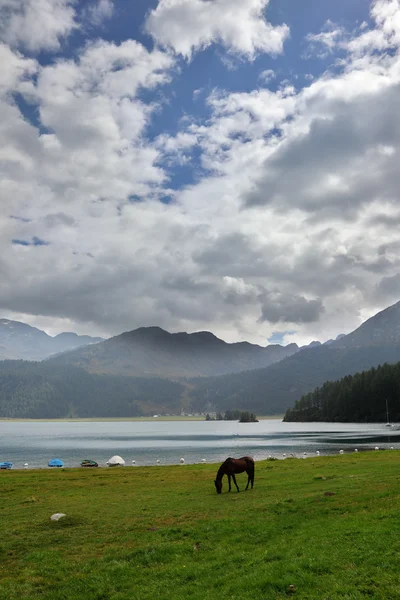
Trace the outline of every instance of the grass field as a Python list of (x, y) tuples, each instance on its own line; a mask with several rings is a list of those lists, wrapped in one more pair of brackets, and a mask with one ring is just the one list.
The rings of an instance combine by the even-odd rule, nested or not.
[[(400, 599), (400, 453), (395, 450), (257, 463), (254, 490), (228, 493), (225, 477), (222, 495), (216, 495), (213, 483), (217, 465), (194, 465), (88, 470), (80, 469), (0, 472), (0, 599), (58, 600), (237, 599), (268, 600), (288, 598), (319, 600)], [(57, 522), (50, 521), (50, 514), (63, 511), (68, 516)], [(238, 475), (240, 489), (245, 487), (246, 475)]]

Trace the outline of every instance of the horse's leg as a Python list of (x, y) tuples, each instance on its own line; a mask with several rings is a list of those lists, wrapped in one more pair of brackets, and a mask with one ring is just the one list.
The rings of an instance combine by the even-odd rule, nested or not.
[(232, 476), (233, 480), (238, 492), (240, 491), (236, 481), (235, 475), (233, 473)]
[(230, 493), (231, 489), (231, 476), (229, 474), (227, 475), (228, 479), (229, 488), (228, 490)]
[(247, 484), (245, 490), (246, 491), (247, 491), (251, 478), (250, 472), (247, 472), (248, 476), (248, 479)]

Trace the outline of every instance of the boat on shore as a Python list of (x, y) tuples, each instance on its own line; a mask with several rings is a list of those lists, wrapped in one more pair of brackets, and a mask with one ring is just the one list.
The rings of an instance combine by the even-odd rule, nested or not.
[(64, 467), (64, 463), (61, 459), (55, 458), (57, 459), (53, 459), (48, 462), (48, 466), (51, 467)]
[(13, 465), (13, 463), (12, 462), (4, 461), (5, 462), (0, 462), (0, 470), (7, 470), (12, 469)]
[(121, 457), (119, 455), (115, 455), (111, 457), (107, 462), (108, 467), (125, 466), (125, 460)]
[(99, 466), (97, 462), (93, 460), (87, 459), (85, 459), (80, 462), (80, 466), (83, 467), (97, 467)]

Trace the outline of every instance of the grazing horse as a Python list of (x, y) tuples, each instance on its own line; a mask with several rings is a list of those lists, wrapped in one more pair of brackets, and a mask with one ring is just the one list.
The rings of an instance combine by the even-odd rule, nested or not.
[(229, 493), (231, 490), (231, 476), (238, 492), (240, 491), (236, 481), (235, 474), (246, 472), (248, 476), (248, 481), (245, 489), (247, 490), (250, 482), (253, 490), (254, 478), (254, 473), (255, 467), (253, 458), (247, 456), (237, 459), (228, 457), (218, 470), (215, 481), (214, 481), (217, 493), (220, 494), (222, 490), (222, 477), (227, 474), (229, 486)]

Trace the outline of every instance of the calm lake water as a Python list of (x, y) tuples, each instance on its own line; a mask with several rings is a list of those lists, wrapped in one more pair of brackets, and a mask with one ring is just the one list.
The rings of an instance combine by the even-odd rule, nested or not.
[(386, 428), (384, 424), (285, 423), (278, 419), (273, 419), (251, 424), (241, 424), (237, 422), (171, 421), (132, 422), (128, 421), (70, 422), (0, 422), (0, 461), (12, 461), (15, 468), (23, 468), (25, 462), (32, 468), (44, 468), (51, 458), (61, 458), (67, 467), (79, 466), (79, 462), (85, 458), (96, 460), (101, 466), (114, 454), (121, 455), (129, 466), (134, 459), (136, 466), (157, 464), (157, 459), (162, 464), (178, 464), (182, 456), (186, 463), (197, 463), (204, 459), (209, 463), (219, 463), (229, 456), (251, 455), (257, 460), (273, 457), (282, 458), (291, 454), (298, 457), (315, 454), (317, 450), (322, 454), (336, 454), (342, 448), (345, 452), (371, 450), (377, 447), (400, 449), (400, 428)]

